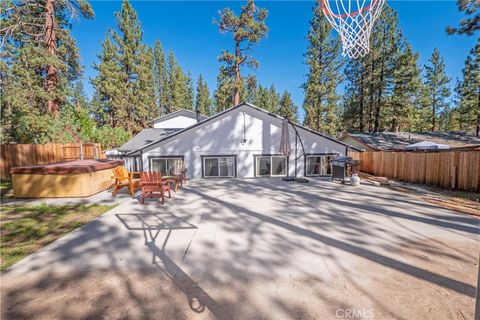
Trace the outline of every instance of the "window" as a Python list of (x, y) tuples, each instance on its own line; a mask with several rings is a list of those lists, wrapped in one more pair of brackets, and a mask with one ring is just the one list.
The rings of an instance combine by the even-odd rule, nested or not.
[(287, 156), (256, 156), (256, 169), (255, 176), (286, 176), (287, 168)]
[(236, 156), (203, 156), (203, 177), (236, 177)]
[(334, 155), (312, 155), (308, 156), (307, 154), (306, 161), (306, 174), (307, 176), (311, 176), (330, 175), (331, 173), (331, 166), (329, 160), (331, 160), (333, 156)]
[(151, 158), (150, 166), (150, 170), (152, 171), (159, 172), (164, 176), (170, 176), (172, 171), (173, 170), (181, 165), (181, 163), (177, 163), (183, 161), (183, 157), (159, 157), (157, 158)]

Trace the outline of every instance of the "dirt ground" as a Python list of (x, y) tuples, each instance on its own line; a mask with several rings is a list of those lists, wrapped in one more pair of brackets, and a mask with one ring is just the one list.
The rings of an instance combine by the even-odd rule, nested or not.
[[(158, 204), (152, 202), (142, 207), (134, 202), (116, 208), (98, 220), (28, 258), (2, 275), (1, 294), (2, 300), (1, 319), (406, 319), (473, 319), (479, 248), (479, 219), (466, 217), (414, 200), (410, 196), (382, 188), (348, 189), (325, 182), (314, 182), (307, 188), (297, 185), (279, 186), (277, 182), (239, 182), (233, 185), (216, 182), (218, 188), (203, 189), (202, 182), (193, 182), (159, 212)], [(294, 197), (303, 197), (301, 210)], [(360, 195), (364, 201), (360, 204), (355, 201)]]

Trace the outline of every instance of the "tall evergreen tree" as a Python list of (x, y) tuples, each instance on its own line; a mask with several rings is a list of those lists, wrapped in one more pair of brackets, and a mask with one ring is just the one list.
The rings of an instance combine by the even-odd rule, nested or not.
[(207, 83), (205, 82), (200, 74), (197, 81), (197, 89), (195, 105), (195, 110), (201, 114), (208, 116), (212, 115), (211, 114), (211, 100), (209, 91)]
[(194, 86), (192, 77), (190, 72), (188, 72), (186, 78), (185, 84), (186, 88), (185, 103), (184, 108), (190, 110), (194, 110), (195, 100)]
[(232, 78), (227, 69), (223, 66), (221, 66), (219, 72), (217, 76), (217, 87), (214, 94), (215, 103), (214, 113), (218, 113), (227, 109), (231, 107), (232, 105), (233, 92), (232, 87), (234, 86), (234, 82)]
[(155, 43), (154, 50), (154, 73), (155, 93), (159, 114), (163, 115), (167, 113), (169, 101), (168, 84), (168, 77), (166, 60), (166, 56), (161, 44), (158, 38)]
[(370, 51), (368, 55), (362, 58), (349, 61), (345, 70), (345, 74), (348, 81), (344, 103), (343, 118), (344, 126), (352, 128), (352, 126), (360, 131), (383, 131), (392, 127), (391, 120), (395, 117), (390, 113), (393, 109), (390, 104), (395, 84), (395, 76), (400, 76), (400, 72), (394, 73), (404, 50), (401, 32), (398, 26), (397, 14), (393, 9), (386, 7), (377, 21), (373, 29), (370, 40)]
[(39, 64), (40, 69), (32, 69), (41, 75), (39, 80), (43, 80), (46, 91), (45, 98), (48, 112), (58, 113), (62, 104), (66, 101), (65, 82), (76, 80), (81, 72), (79, 61), (79, 54), (75, 41), (71, 36), (69, 30), (71, 25), (69, 19), (69, 15), (80, 15), (86, 18), (93, 18), (94, 14), (88, 2), (84, 0), (64, 0), (60, 1), (48, 0), (43, 1), (27, 0), (19, 2), (9, 0), (2, 2), (2, 25), (0, 31), (3, 45), (8, 40), (16, 49), (23, 48), (30, 48), (29, 56), (24, 58), (30, 61), (40, 60), (35, 64)]
[(437, 129), (436, 122), (438, 114), (445, 108), (449, 106), (446, 100), (450, 95), (450, 90), (448, 86), (450, 79), (446, 74), (444, 61), (440, 54), (439, 50), (435, 48), (430, 59), (429, 58), (430, 65), (425, 65), (425, 84), (428, 96), (427, 108), (430, 110), (430, 115), (427, 120), (431, 125), (431, 130), (434, 131)]
[(257, 91), (257, 99), (254, 104), (259, 107), (263, 109), (272, 113), (278, 113), (279, 107), (279, 103), (280, 97), (275, 88), (273, 84), (269, 88), (259, 85)]
[(304, 99), (303, 108), (305, 112), (304, 125), (316, 130), (331, 133), (335, 131), (335, 109), (339, 98), (336, 92), (337, 87), (341, 79), (341, 75), (339, 71), (342, 65), (342, 61), (340, 57), (340, 41), (330, 36), (332, 28), (323, 14), (320, 1), (319, 0), (313, 10), (313, 17), (310, 23), (310, 28), (307, 38), (309, 42), (306, 54), (306, 63), (309, 68), (309, 72), (307, 76), (307, 82), (303, 84), (304, 94)]
[(246, 80), (245, 83), (245, 101), (254, 104), (256, 104), (257, 100), (257, 90), (258, 92), (257, 84), (257, 80), (255, 76), (253, 75), (249, 75)]
[(458, 108), (459, 116), (464, 129), (468, 130), (473, 129), (478, 138), (480, 135), (480, 38), (479, 38), (474, 48), (471, 50), (469, 55), (465, 61), (464, 67), (462, 71), (463, 77), (462, 81), (459, 81), (456, 87), (457, 95), (459, 99)]
[(417, 108), (420, 98), (419, 94), (422, 86), (421, 73), (418, 63), (418, 53), (413, 52), (407, 41), (402, 45), (403, 49), (394, 63), (393, 74), (393, 88), (386, 112), (385, 117), (386, 122), (391, 122), (390, 129), (393, 133), (401, 129), (409, 131), (415, 131), (416, 127), (417, 112)]
[(219, 12), (220, 17), (218, 21), (214, 20), (218, 25), (220, 33), (232, 33), (234, 42), (234, 53), (227, 50), (221, 52), (219, 60), (225, 63), (225, 67), (228, 73), (234, 75), (234, 79), (232, 88), (233, 92), (233, 106), (240, 103), (243, 82), (241, 74), (241, 68), (245, 65), (254, 68), (258, 68), (258, 62), (252, 56), (248, 55), (248, 51), (263, 38), (267, 35), (268, 31), (265, 21), (267, 14), (267, 10), (256, 7), (253, 0), (247, 0), (247, 4), (242, 6), (240, 15), (237, 17), (231, 9), (227, 8)]
[(480, 29), (480, 1), (476, 0), (457, 0), (457, 6), (459, 11), (465, 13), (466, 17), (460, 21), (460, 26), (455, 28), (456, 27), (447, 27), (447, 34), (465, 34), (471, 36)]
[(114, 13), (117, 20), (117, 30), (109, 30), (103, 45), (103, 51), (99, 56), (100, 63), (94, 67), (99, 71), (98, 76), (92, 81), (97, 91), (102, 110), (107, 110), (110, 124), (115, 127), (122, 127), (130, 134), (138, 132), (148, 125), (148, 120), (155, 117), (158, 113), (156, 109), (154, 79), (154, 62), (153, 51), (142, 44), (143, 32), (136, 12), (127, 0), (124, 0), (120, 12)]
[(67, 104), (74, 84), (81, 76), (80, 55), (75, 41), (70, 33), (71, 25), (70, 19), (72, 15), (87, 18), (93, 18), (94, 14), (88, 2), (84, 0), (43, 1), (25, 0), (21, 2), (10, 0), (0, 1), (0, 40), (1, 44), (0, 57), (0, 69), (2, 84), (0, 93), (2, 114), (1, 120), (3, 141), (9, 141), (21, 143), (37, 143), (48, 142), (55, 138), (57, 130), (62, 130), (56, 125), (62, 125), (59, 115), (61, 108)]
[(283, 117), (287, 118), (291, 121), (294, 122), (298, 122), (298, 115), (297, 106), (295, 106), (291, 98), (291, 94), (287, 91), (285, 90), (282, 94), (279, 103), (279, 107), (278, 114)]

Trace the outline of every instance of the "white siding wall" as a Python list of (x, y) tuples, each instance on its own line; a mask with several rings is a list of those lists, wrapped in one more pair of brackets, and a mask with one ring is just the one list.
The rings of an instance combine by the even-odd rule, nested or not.
[[(281, 127), (281, 120), (247, 106), (242, 106), (238, 108), (204, 124), (168, 139), (149, 148), (143, 150), (143, 159), (144, 171), (149, 169), (149, 157), (154, 156), (184, 155), (189, 178), (197, 178), (202, 176), (201, 155), (237, 155), (237, 177), (242, 178), (254, 177), (254, 155), (265, 154), (279, 154)], [(302, 137), (306, 153), (345, 153), (345, 146), (307, 131), (299, 128), (299, 133)], [(289, 174), (294, 175), (295, 132), (290, 125), (290, 140), (292, 147), (292, 153), (289, 159)], [(302, 156), (297, 163), (299, 177), (304, 175), (304, 160)], [(244, 112), (245, 114), (245, 137), (247, 141), (244, 145), (240, 144), (244, 130)], [(298, 155), (302, 153), (300, 142), (298, 144)]]
[(197, 120), (189, 117), (182, 116), (178, 116), (171, 119), (164, 120), (156, 123), (155, 122), (153, 128), (163, 128), (167, 129), (176, 128), (185, 128), (197, 123)]

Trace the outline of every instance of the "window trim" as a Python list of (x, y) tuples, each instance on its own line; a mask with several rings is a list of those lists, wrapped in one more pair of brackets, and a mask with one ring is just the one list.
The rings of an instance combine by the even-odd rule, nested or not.
[(307, 158), (310, 157), (332, 156), (337, 156), (341, 154), (339, 153), (308, 153), (304, 155), (304, 176), (307, 177), (329, 177), (333, 175), (331, 174), (308, 174), (307, 176)]
[[(288, 176), (289, 172), (289, 156), (287, 156), (280, 154), (257, 154), (252, 156), (254, 156), (254, 177), (262, 178), (279, 177), (284, 177)], [(261, 157), (270, 157), (270, 159), (273, 157), (285, 157), (286, 167), (285, 175), (271, 175), (272, 171), (272, 166), (270, 169), (270, 175), (257, 175), (257, 158)]]
[[(148, 161), (149, 171), (153, 171), (152, 166), (152, 160), (159, 159), (181, 159), (184, 163), (185, 165), (184, 156), (185, 155), (169, 155), (167, 156), (148, 156)], [(168, 176), (164, 176), (166, 177), (170, 177), (169, 174)]]
[[(201, 162), (202, 178), (210, 179), (221, 178), (236, 178), (237, 176), (237, 155), (201, 155)], [(205, 176), (205, 167), (204, 160), (208, 158), (217, 158), (215, 159), (222, 158), (234, 158), (234, 175), (232, 176)], [(220, 171), (220, 166), (219, 169)]]

